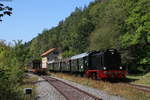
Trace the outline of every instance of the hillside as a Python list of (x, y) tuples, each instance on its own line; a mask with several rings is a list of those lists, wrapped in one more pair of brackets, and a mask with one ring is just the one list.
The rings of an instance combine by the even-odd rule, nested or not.
[(121, 52), (124, 66), (128, 66), (130, 72), (135, 73), (143, 71), (146, 72), (150, 70), (150, 33), (150, 1), (148, 0), (96, 0), (87, 7), (81, 8), (76, 8), (74, 12), (71, 13), (69, 17), (64, 20), (59, 22), (58, 26), (52, 28), (47, 30), (45, 30), (36, 37), (29, 42), (24, 45), (25, 49), (27, 47), (29, 51), (28, 55), (29, 59), (37, 57), (43, 52), (53, 47), (58, 48), (61, 53), (62, 51), (62, 57), (66, 57), (92, 50), (98, 50), (110, 48), (114, 48), (119, 50)]

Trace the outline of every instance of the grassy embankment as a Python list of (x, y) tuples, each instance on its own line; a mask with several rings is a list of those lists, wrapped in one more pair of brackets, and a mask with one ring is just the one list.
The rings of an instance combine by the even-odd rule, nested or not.
[[(84, 85), (95, 88), (101, 90), (103, 90), (109, 93), (109, 94), (116, 95), (116, 96), (119, 95), (129, 100), (150, 100), (150, 93), (148, 93), (141, 91), (136, 91), (138, 90), (127, 86), (126, 86), (119, 84), (113, 84), (109, 82), (103, 81), (93, 80), (83, 77), (78, 77), (74, 75), (67, 74), (61, 73), (49, 73), (53, 76), (54, 76), (68, 80)], [(145, 76), (142, 77), (146, 77), (143, 79), (147, 81), (146, 82), (148, 84), (150, 80), (147, 80), (149, 77), (148, 77), (150, 73)], [(137, 83), (142, 83), (142, 81), (144, 82), (143, 80), (138, 80), (134, 82)], [(127, 76), (130, 77), (132, 76)]]
[(36, 90), (35, 82), (37, 81), (38, 77), (34, 76), (31, 76), (26, 74), (26, 75), (20, 87), (20, 91), (21, 89), (23, 93), (24, 88), (32, 88), (32, 94), (30, 95), (23, 95), (24, 100), (34, 100), (34, 98), (36, 94), (35, 88)]
[(127, 75), (127, 78), (135, 80), (136, 81), (134, 81), (130, 83), (136, 84), (148, 86), (150, 86), (150, 73), (148, 73), (144, 75)]

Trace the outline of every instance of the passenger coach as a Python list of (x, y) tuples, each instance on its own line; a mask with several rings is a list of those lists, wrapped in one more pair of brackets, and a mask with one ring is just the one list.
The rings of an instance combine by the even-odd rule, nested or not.
[(36, 74), (46, 74), (46, 70), (42, 68), (41, 64), (42, 64), (41, 60), (33, 59), (35, 60), (33, 60), (29, 63), (30, 69), (29, 67), (29, 72), (32, 72)]

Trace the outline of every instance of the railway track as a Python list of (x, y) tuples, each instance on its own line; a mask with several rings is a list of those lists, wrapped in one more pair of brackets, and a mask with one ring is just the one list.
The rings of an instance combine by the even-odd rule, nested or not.
[(120, 83), (115, 83), (122, 86), (126, 86), (131, 87), (144, 92), (150, 92), (150, 87), (148, 86), (140, 85), (128, 83), (118, 82)]
[(78, 88), (64, 82), (57, 79), (50, 77), (44, 76), (42, 77), (46, 80), (60, 92), (67, 100), (102, 100), (102, 99), (97, 97), (82, 90)]
[(150, 92), (150, 87), (146, 86), (133, 84), (127, 83), (122, 83), (128, 86), (132, 87), (145, 92)]

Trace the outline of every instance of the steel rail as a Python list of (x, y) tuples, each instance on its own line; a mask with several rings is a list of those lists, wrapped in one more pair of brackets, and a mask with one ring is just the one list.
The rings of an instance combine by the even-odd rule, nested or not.
[(138, 84), (125, 83), (125, 84), (129, 86), (137, 89), (145, 92), (150, 92), (150, 87), (149, 86), (137, 85)]
[[(87, 95), (88, 97), (93, 98), (88, 100), (103, 100), (102, 99), (95, 96), (91, 94), (89, 94), (89, 93), (82, 90), (67, 83), (62, 81), (55, 78), (44, 76), (42, 77), (49, 82), (52, 86), (56, 88), (56, 90), (57, 90), (68, 100), (78, 100), (75, 98), (70, 98), (69, 95), (70, 97), (69, 92), (68, 94), (64, 93), (63, 89), (62, 89), (59, 87), (57, 87), (58, 84), (63, 85), (63, 84), (67, 86), (69, 87), (67, 88), (70, 88), (71, 90), (71, 87), (73, 91), (73, 88), (76, 92), (77, 90), (79, 94), (83, 95)], [(65, 91), (67, 92), (69, 91)], [(85, 99), (87, 100), (89, 99)]]

